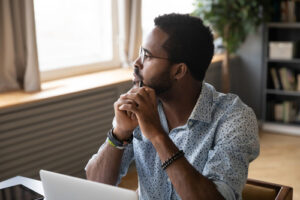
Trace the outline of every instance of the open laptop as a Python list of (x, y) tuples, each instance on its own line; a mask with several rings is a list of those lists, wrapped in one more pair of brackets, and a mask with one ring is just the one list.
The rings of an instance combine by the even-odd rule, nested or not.
[(87, 180), (65, 175), (52, 172), (44, 170), (40, 170), (40, 175), (44, 191), (44, 195), (47, 200), (121, 200), (119, 199), (126, 200), (137, 200), (138, 196), (136, 192), (131, 190), (121, 188), (105, 184), (94, 182)]

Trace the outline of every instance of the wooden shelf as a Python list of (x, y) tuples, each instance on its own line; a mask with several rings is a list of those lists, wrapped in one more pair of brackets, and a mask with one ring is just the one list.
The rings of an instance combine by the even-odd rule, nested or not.
[(283, 90), (271, 89), (267, 89), (266, 92), (268, 94), (280, 95), (285, 96), (293, 96), (300, 97), (300, 91), (289, 91)]
[(300, 28), (300, 22), (275, 22), (271, 23), (269, 23), (266, 25), (270, 28)]
[(267, 121), (262, 124), (262, 129), (265, 131), (269, 131), (277, 133), (286, 134), (294, 135), (296, 136), (300, 136), (300, 126), (296, 124), (296, 125), (292, 123), (286, 124), (287, 123), (273, 122)]
[(271, 59), (269, 57), (267, 61), (270, 62), (285, 63), (291, 63), (300, 64), (300, 58), (288, 59)]

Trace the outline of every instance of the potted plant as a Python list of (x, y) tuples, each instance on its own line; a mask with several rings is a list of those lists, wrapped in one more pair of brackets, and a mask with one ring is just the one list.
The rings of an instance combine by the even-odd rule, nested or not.
[(224, 58), (222, 64), (222, 78), (223, 92), (228, 93), (230, 88), (229, 69), (229, 56), (234, 53), (235, 53), (238, 48), (244, 41), (249, 33), (255, 31), (260, 24), (269, 18), (270, 12), (270, 0), (195, 0), (195, 9), (192, 15), (201, 17), (204, 22), (211, 26), (214, 32), (217, 36), (222, 38), (223, 44), (225, 50), (224, 54)]

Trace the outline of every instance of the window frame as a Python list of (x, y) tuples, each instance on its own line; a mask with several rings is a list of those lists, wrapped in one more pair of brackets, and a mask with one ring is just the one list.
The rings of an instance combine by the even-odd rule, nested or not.
[(113, 55), (112, 60), (108, 61), (94, 63), (81, 65), (72, 66), (68, 66), (68, 67), (50, 70), (40, 71), (40, 76), (41, 82), (44, 82), (59, 79), (75, 76), (96, 72), (112, 69), (120, 68), (121, 66), (121, 62), (119, 50), (119, 38), (118, 34), (119, 30), (118, 11), (118, 5), (117, 0), (111, 0), (112, 28), (112, 43)]

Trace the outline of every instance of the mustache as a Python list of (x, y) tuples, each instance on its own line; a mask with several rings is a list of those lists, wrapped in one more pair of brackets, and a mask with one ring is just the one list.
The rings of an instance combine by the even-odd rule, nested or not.
[(134, 70), (135, 75), (141, 80), (143, 80), (143, 78), (140, 73), (139, 69), (135, 67)]

